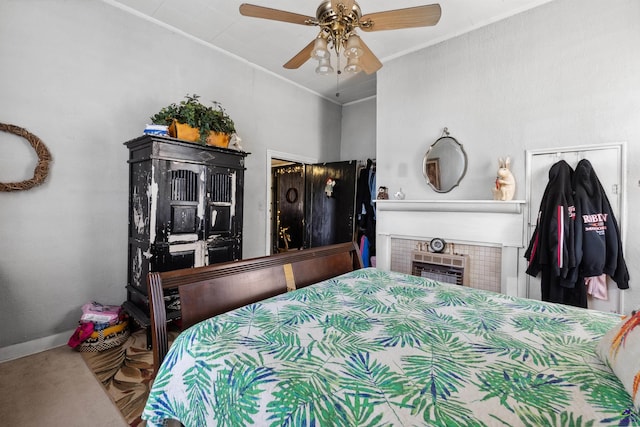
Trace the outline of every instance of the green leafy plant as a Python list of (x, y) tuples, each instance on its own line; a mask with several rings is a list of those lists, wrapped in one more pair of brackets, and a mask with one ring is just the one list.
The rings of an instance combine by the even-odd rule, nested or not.
[(206, 106), (199, 101), (199, 96), (195, 94), (191, 95), (187, 94), (184, 100), (177, 104), (173, 103), (163, 108), (157, 113), (151, 117), (152, 124), (169, 125), (175, 120), (180, 123), (187, 124), (194, 128), (198, 129), (200, 133), (200, 142), (204, 144), (208, 136), (211, 131), (231, 135), (236, 132), (235, 125), (233, 121), (219, 102), (213, 100), (213, 106)]

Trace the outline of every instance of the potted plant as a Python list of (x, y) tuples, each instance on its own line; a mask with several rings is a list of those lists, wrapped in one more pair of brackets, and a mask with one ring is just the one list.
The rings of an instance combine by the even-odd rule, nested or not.
[(168, 125), (170, 136), (182, 139), (216, 146), (227, 147), (231, 136), (236, 132), (234, 122), (218, 102), (213, 101), (213, 106), (206, 106), (201, 103), (197, 94), (185, 95), (185, 99), (178, 104), (173, 103), (163, 108), (150, 118), (153, 124)]

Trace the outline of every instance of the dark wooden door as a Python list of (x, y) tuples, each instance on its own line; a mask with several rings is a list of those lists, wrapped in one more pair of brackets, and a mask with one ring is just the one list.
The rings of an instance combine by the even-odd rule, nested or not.
[[(353, 241), (355, 226), (354, 220), (355, 204), (357, 161), (345, 161), (310, 165), (306, 165), (305, 192), (305, 247), (308, 248)], [(329, 179), (336, 184), (330, 188), (326, 185)]]

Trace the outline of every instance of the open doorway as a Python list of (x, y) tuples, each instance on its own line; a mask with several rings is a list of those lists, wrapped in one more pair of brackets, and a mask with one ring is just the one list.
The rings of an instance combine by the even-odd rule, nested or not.
[(271, 164), (272, 211), (271, 220), (271, 254), (304, 248), (304, 236), (305, 164), (273, 158)]
[(348, 161), (325, 163), (308, 162), (279, 153), (269, 153), (268, 197), (269, 215), (267, 219), (267, 253), (272, 254), (287, 251), (353, 241), (355, 237), (356, 216), (355, 211), (358, 161)]
[[(273, 174), (272, 169), (288, 165), (301, 165), (317, 163), (317, 159), (271, 150), (267, 150), (267, 162), (265, 182), (266, 184), (266, 198), (267, 202), (266, 217), (266, 244), (265, 253), (269, 255), (277, 252), (278, 243), (274, 238), (274, 234), (279, 232), (276, 225), (276, 219), (277, 211), (274, 191)], [(298, 194), (299, 199), (302, 194)]]

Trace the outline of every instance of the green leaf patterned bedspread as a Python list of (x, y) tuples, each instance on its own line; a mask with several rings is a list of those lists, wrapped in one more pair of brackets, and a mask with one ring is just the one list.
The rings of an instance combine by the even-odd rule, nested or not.
[(164, 418), (177, 419), (187, 427), (213, 426), (555, 426), (640, 425), (640, 416), (633, 411), (632, 401), (614, 374), (598, 359), (594, 351), (598, 339), (621, 320), (617, 315), (513, 297), (370, 268), (356, 271), (212, 318), (185, 330), (173, 344), (155, 380), (142, 416), (150, 426), (161, 425)]

